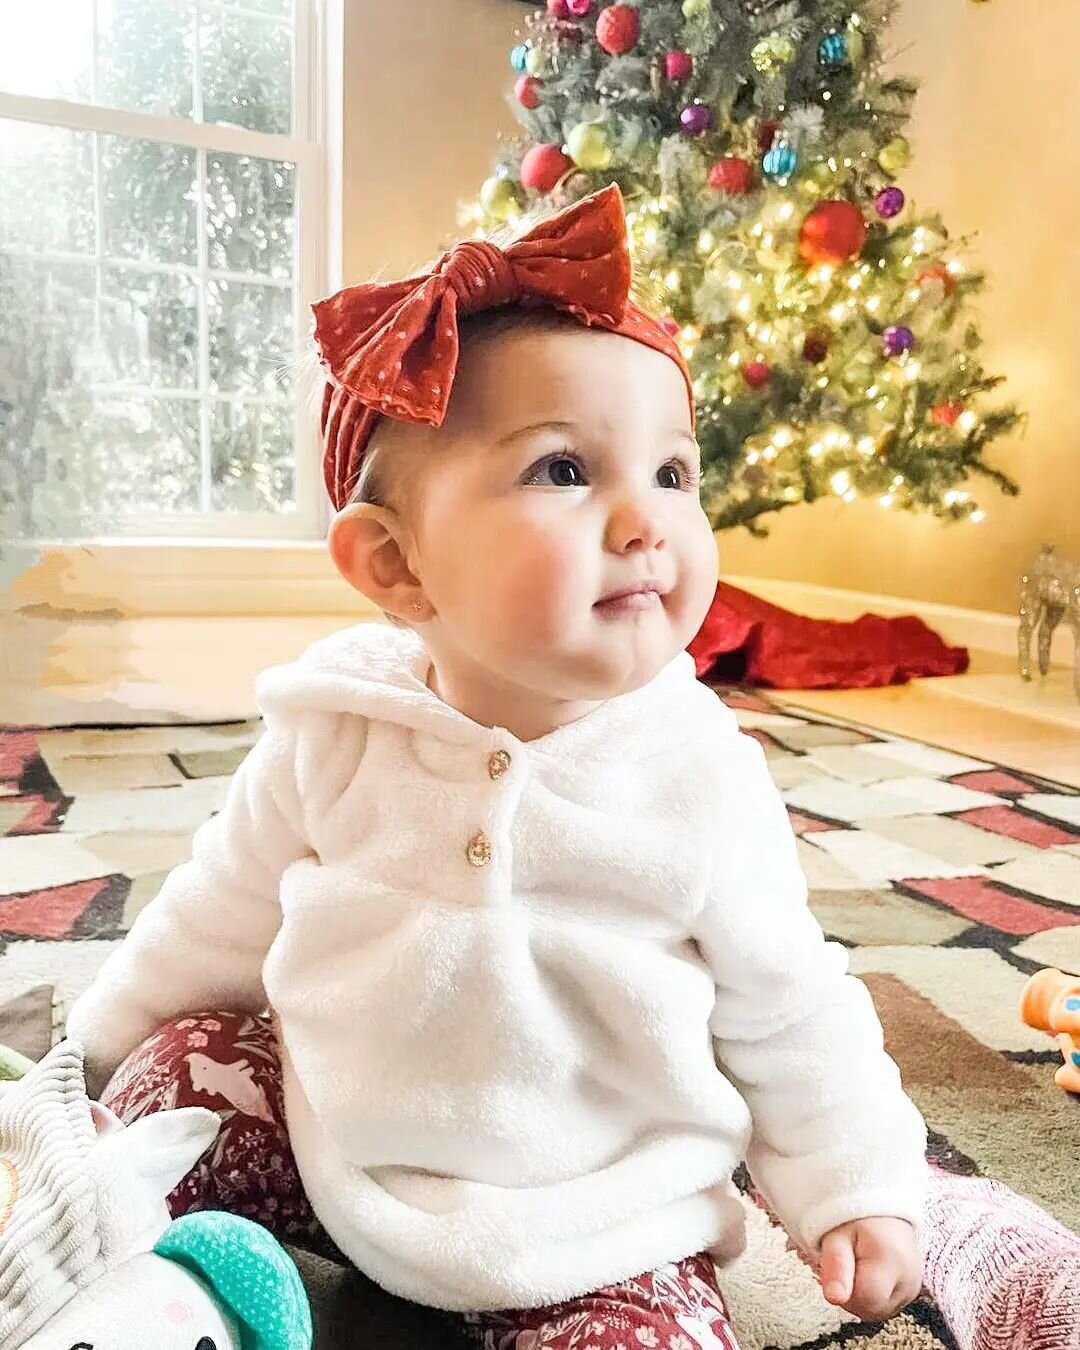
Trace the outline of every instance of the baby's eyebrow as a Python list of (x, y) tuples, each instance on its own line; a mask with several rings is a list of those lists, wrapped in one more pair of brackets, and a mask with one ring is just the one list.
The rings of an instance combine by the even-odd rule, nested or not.
[(499, 439), (496, 443), (497, 446), (503, 446), (542, 430), (551, 430), (563, 432), (578, 430), (578, 423), (563, 421), (544, 421), (520, 428)]

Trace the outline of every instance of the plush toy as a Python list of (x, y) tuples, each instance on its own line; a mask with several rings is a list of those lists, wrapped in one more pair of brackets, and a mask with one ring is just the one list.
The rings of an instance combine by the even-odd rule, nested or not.
[(1055, 969), (1046, 969), (1031, 977), (1023, 990), (1021, 1000), (1021, 1016), (1027, 1025), (1056, 1036), (1065, 1062), (1055, 1075), (1058, 1086), (1069, 1092), (1080, 1093), (1080, 979), (1068, 976)]
[(250, 1221), (219, 1212), (195, 1213), (171, 1222), (164, 1198), (215, 1138), (220, 1123), (214, 1113), (195, 1107), (149, 1115), (126, 1127), (86, 1096), (82, 1047), (67, 1040), (19, 1079), (0, 1083), (0, 1350), (283, 1350), (311, 1350), (312, 1326), (306, 1294), (294, 1264), (270, 1233)]

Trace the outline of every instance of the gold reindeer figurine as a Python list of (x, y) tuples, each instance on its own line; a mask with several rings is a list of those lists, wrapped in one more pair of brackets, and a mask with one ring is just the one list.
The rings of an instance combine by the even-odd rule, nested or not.
[(1038, 666), (1042, 677), (1048, 673), (1053, 632), (1063, 620), (1071, 626), (1076, 644), (1074, 656), (1074, 688), (1080, 700), (1080, 564), (1058, 556), (1053, 545), (1044, 545), (1034, 564), (1022, 578), (1018, 640), (1018, 664), (1023, 680), (1031, 680), (1030, 647), (1032, 633), (1037, 629)]

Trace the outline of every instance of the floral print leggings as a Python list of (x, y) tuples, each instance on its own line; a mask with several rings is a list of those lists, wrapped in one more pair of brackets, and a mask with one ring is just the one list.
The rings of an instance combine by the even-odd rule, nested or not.
[[(233, 1012), (207, 1012), (170, 1021), (126, 1059), (102, 1095), (102, 1101), (126, 1123), (152, 1112), (194, 1105), (212, 1108), (223, 1121), (217, 1140), (168, 1198), (173, 1217), (198, 1209), (223, 1209), (260, 1222), (282, 1240), (342, 1262), (346, 1261), (317, 1221), (301, 1184), (285, 1127), (279, 1053), (269, 1018)], [(710, 1258), (700, 1255), (565, 1303), (537, 1310), (466, 1313), (465, 1326), (482, 1350), (738, 1350)]]

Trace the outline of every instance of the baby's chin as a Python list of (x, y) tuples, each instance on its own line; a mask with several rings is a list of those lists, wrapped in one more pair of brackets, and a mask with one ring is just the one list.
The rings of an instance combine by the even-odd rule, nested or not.
[(557, 696), (567, 700), (602, 701), (634, 692), (650, 683), (684, 648), (674, 639), (659, 641), (639, 638), (636, 642), (626, 644), (615, 642), (597, 643), (597, 651), (586, 653), (567, 653), (564, 659), (553, 663), (548, 687), (559, 692)]

